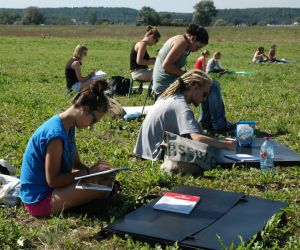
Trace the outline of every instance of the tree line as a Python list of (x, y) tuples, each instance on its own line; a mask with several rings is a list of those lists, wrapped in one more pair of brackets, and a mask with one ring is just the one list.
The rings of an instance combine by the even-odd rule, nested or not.
[(204, 26), (217, 25), (215, 26), (230, 25), (255, 25), (278, 24), (289, 24), (300, 21), (300, 8), (267, 8), (245, 9), (231, 9), (217, 10), (214, 5), (213, 1), (207, 0), (200, 0), (194, 7), (194, 13), (184, 13), (158, 12), (152, 8), (146, 6), (138, 10), (127, 8), (111, 8), (97, 7), (69, 8), (45, 8), (29, 7), (25, 9), (0, 9), (0, 24), (48, 24), (52, 25), (61, 24), (79, 24), (84, 23), (88, 24), (117, 23), (144, 25), (148, 24), (166, 26), (184, 26), (193, 21), (194, 22)]

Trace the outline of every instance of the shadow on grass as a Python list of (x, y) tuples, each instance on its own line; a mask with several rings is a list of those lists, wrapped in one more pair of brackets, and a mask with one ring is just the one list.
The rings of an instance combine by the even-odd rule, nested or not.
[(81, 205), (71, 209), (69, 211), (65, 212), (65, 216), (76, 216), (74, 217), (85, 215), (89, 218), (96, 218), (100, 220), (110, 221), (112, 217), (118, 218), (133, 210), (136, 204), (136, 200), (133, 197), (121, 194), (119, 194), (112, 197), (106, 199), (100, 200), (95, 200), (90, 202), (86, 204)]
[(288, 130), (284, 128), (277, 129), (277, 132), (273, 133), (268, 133), (264, 131), (262, 131), (258, 129), (255, 130), (255, 133), (256, 137), (265, 137), (263, 136), (275, 137), (284, 135), (289, 134), (289, 131)]

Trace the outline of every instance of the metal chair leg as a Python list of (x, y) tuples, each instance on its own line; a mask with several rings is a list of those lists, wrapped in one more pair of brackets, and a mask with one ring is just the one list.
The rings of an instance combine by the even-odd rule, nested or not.
[(148, 98), (149, 96), (150, 98), (152, 87), (153, 81), (151, 80), (150, 82), (146, 96), (142, 110), (141, 114), (142, 116), (144, 111)]
[(128, 97), (130, 97), (132, 93), (133, 89), (133, 85), (134, 81), (132, 78), (130, 81), (130, 87), (128, 95)]

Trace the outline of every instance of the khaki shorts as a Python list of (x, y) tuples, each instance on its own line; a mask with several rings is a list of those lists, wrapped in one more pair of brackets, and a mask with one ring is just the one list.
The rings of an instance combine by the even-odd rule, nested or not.
[(70, 91), (76, 92), (80, 92), (81, 88), (80, 82), (75, 82), (77, 83), (74, 83), (70, 89)]
[(139, 70), (135, 70), (131, 72), (131, 76), (133, 80), (150, 81), (151, 81), (152, 77), (153, 71), (152, 69), (137, 69)]

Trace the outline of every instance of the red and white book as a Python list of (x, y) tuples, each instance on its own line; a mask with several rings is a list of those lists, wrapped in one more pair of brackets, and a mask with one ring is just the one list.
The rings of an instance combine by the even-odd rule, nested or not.
[(168, 192), (152, 207), (155, 209), (173, 212), (185, 214), (190, 214), (193, 209), (199, 201), (201, 197), (197, 196), (188, 195), (177, 193), (172, 192)]

